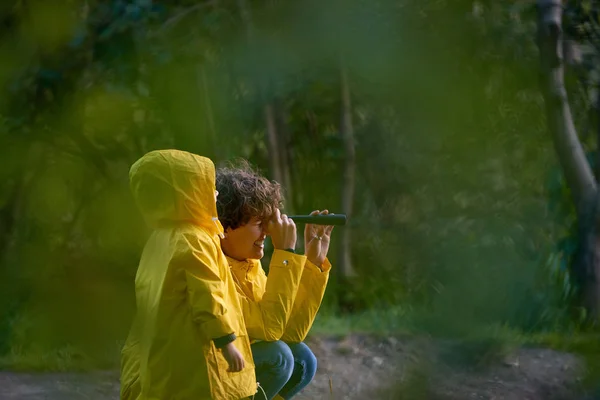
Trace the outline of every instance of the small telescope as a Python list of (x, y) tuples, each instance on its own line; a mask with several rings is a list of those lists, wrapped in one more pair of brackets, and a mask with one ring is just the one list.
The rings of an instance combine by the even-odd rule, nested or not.
[(292, 220), (297, 223), (323, 225), (342, 226), (346, 224), (346, 214), (328, 214), (326, 215), (301, 215), (287, 216)]

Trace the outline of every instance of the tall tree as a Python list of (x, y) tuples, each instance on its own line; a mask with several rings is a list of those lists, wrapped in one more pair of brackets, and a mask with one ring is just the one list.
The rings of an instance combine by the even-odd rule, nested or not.
[[(352, 117), (352, 112), (351, 95), (346, 68), (342, 60), (340, 64), (341, 113), (340, 130), (344, 147), (343, 189), (342, 192), (342, 210), (348, 217), (352, 216), (355, 187), (355, 161), (356, 163), (354, 132)], [(351, 253), (352, 246), (351, 237), (351, 230), (347, 228), (343, 230), (340, 251), (340, 259), (341, 266), (340, 271), (343, 278), (347, 278), (354, 275)]]
[(538, 0), (538, 46), (540, 51), (541, 71), (541, 83), (546, 107), (547, 125), (553, 140), (556, 152), (577, 213), (578, 231), (578, 248), (572, 263), (572, 273), (579, 290), (581, 303), (587, 311), (590, 321), (597, 321), (600, 317), (600, 238), (598, 234), (600, 219), (598, 204), (600, 197), (597, 180), (587, 160), (583, 145), (575, 127), (565, 84), (565, 41), (563, 25), (563, 5), (561, 0)]
[[(269, 168), (272, 178), (283, 185), (288, 199), (288, 213), (293, 209), (292, 192), (290, 175), (290, 166), (288, 153), (286, 135), (286, 123), (283, 103), (277, 101), (275, 89), (271, 83), (271, 78), (267, 77), (262, 71), (256, 71), (253, 77), (258, 88), (259, 104), (262, 104), (265, 126), (265, 136), (268, 152), (268, 156)], [(257, 57), (262, 52), (256, 51), (259, 47), (254, 23), (250, 6), (246, 0), (238, 0), (238, 6), (246, 32), (247, 45), (253, 57)], [(256, 68), (262, 64), (259, 59), (253, 59), (252, 65)]]

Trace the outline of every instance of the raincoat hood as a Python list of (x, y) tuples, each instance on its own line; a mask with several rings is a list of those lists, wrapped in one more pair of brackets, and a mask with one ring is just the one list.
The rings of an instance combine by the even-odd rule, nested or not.
[(215, 197), (215, 167), (212, 161), (205, 157), (179, 150), (158, 150), (147, 153), (133, 164), (129, 171), (130, 187), (136, 203), (148, 224), (153, 228), (184, 223), (190, 223), (204, 227), (212, 233), (222, 235), (223, 229), (218, 220)]

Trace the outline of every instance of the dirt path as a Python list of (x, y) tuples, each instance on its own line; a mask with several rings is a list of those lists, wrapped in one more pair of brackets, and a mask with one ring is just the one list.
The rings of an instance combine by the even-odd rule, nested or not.
[[(444, 356), (445, 346), (415, 339), (376, 338), (354, 335), (343, 339), (329, 338), (313, 338), (308, 343), (319, 358), (319, 367), (315, 381), (298, 396), (297, 400), (320, 399), (352, 400), (365, 399), (422, 399), (465, 400), (469, 399), (508, 400), (578, 400), (582, 398), (575, 393), (584, 367), (575, 356), (546, 349), (521, 349), (509, 356), (491, 363), (487, 368), (474, 368), (452, 362)], [(117, 372), (81, 373), (45, 373), (41, 374), (0, 372), (0, 400), (118, 400), (119, 385)]]
[(402, 399), (419, 400), (423, 399), (464, 400), (470, 399), (507, 400), (560, 400), (582, 399), (576, 392), (583, 372), (583, 364), (573, 355), (546, 349), (520, 349), (483, 367), (474, 368), (471, 364), (460, 364), (455, 360), (460, 357), (460, 350), (448, 351), (449, 346), (411, 339), (398, 340), (394, 338), (380, 339), (361, 336), (352, 336), (340, 341), (329, 339), (313, 340), (312, 345), (320, 360), (318, 376), (299, 398), (303, 400), (314, 399)]

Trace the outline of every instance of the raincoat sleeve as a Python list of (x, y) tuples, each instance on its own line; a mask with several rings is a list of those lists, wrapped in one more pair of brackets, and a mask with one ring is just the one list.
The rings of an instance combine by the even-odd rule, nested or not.
[(307, 261), (303, 272), (298, 290), (288, 322), (281, 340), (291, 343), (298, 343), (304, 341), (308, 333), (312, 326), (322, 301), (326, 288), (328, 282), (331, 265), (327, 258), (320, 269), (312, 262)]
[(270, 263), (268, 280), (262, 268), (260, 270), (257, 284), (266, 288), (261, 300), (256, 302), (243, 295), (240, 296), (245, 322), (249, 337), (254, 340), (276, 341), (280, 339), (287, 323), (298, 288), (301, 276), (306, 260), (305, 256), (281, 250), (275, 250)]
[(185, 274), (187, 297), (191, 310), (193, 319), (208, 338), (214, 339), (235, 333), (239, 334), (234, 313), (228, 306), (225, 300), (226, 287), (223, 275), (229, 273), (228, 269), (219, 267), (217, 253), (218, 249), (213, 243), (200, 241), (198, 246), (191, 249), (185, 257), (186, 262), (182, 264)]

